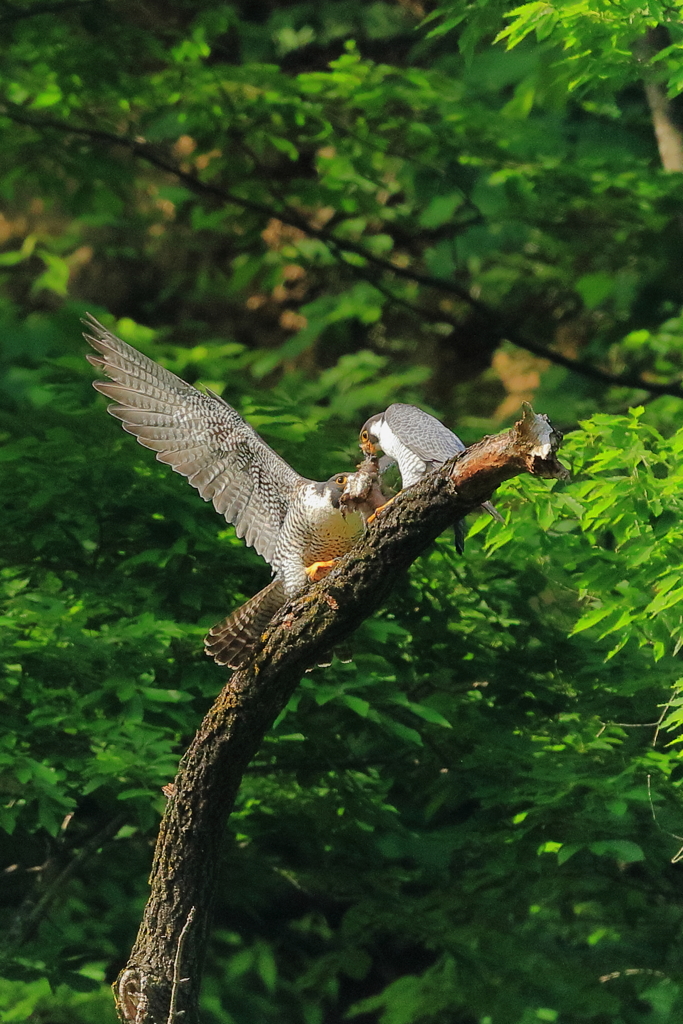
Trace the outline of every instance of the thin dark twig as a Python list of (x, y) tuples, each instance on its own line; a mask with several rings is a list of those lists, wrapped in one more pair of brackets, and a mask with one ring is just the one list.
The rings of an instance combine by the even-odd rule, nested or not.
[(339, 760), (321, 759), (313, 760), (309, 758), (284, 763), (256, 761), (251, 762), (245, 772), (250, 775), (295, 774), (303, 770), (318, 771), (325, 773), (356, 771), (360, 772), (370, 769), (391, 767), (402, 761), (404, 754), (400, 753), (382, 758), (351, 758)]
[(62, 0), (62, 2), (35, 4), (28, 8), (20, 9), (8, 3), (3, 3), (3, 7), (10, 12), (0, 17), (0, 24), (12, 23), (29, 18), (45, 14), (60, 13), (67, 10), (88, 6), (104, 1), (102, 0)]
[(186, 920), (179, 937), (174, 965), (174, 969), (172, 989), (169, 1008), (169, 1012), (167, 1024), (174, 1024), (175, 1018), (179, 1015), (177, 1011), (177, 1003), (179, 987), (182, 982), (189, 980), (180, 978), (182, 970), (182, 956), (185, 943), (189, 929), (194, 919), (196, 911), (196, 907), (192, 906), (189, 911)]
[[(683, 837), (675, 834), (667, 830), (662, 828), (658, 821), (656, 812), (652, 796), (651, 781), (651, 775), (648, 773), (647, 780), (648, 798), (650, 806), (652, 817), (658, 829), (665, 834), (683, 843)], [(683, 845), (669, 861), (673, 864), (678, 863), (683, 857)]]
[[(568, 358), (557, 352), (546, 347), (522, 338), (513, 329), (501, 330), (500, 334), (515, 346), (526, 350), (539, 357), (602, 383), (648, 391), (652, 400), (665, 394), (683, 398), (683, 389), (682, 385), (660, 384), (648, 382), (635, 375), (616, 375), (590, 364)], [(462, 324), (441, 310), (434, 311), (418, 306), (402, 296), (397, 295), (373, 276), (363, 273), (362, 269), (344, 259), (343, 254), (337, 244), (330, 243), (330, 250), (337, 261), (342, 264), (357, 276), (368, 281), (391, 302), (408, 310), (421, 319), (431, 322), (448, 324), (456, 330), (462, 330)]]
[(64, 888), (65, 883), (69, 880), (79, 866), (107, 840), (116, 834), (125, 820), (124, 814), (118, 814), (101, 829), (84, 842), (80, 849), (57, 875), (38, 899), (34, 902), (32, 896), (27, 898), (20, 907), (16, 914), (13, 922), (6, 933), (5, 942), (6, 946), (19, 946), (30, 936), (40, 920), (45, 916), (48, 907), (52, 901)]
[(652, 742), (652, 746), (656, 747), (661, 726), (671, 706), (673, 696), (664, 706), (661, 715), (656, 723), (656, 730)]

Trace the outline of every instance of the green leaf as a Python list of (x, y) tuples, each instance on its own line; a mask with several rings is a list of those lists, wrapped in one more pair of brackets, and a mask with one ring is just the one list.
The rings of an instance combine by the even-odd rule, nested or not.
[(585, 275), (577, 281), (575, 286), (588, 309), (592, 309), (598, 306), (607, 298), (611, 295), (615, 287), (613, 278), (608, 275), (598, 273)]
[(632, 841), (624, 840), (607, 840), (598, 842), (592, 843), (588, 847), (590, 851), (600, 856), (608, 856), (627, 863), (637, 862), (645, 859), (645, 855), (641, 847)]
[(357, 714), (364, 718), (367, 717), (371, 706), (366, 700), (349, 694), (344, 694), (341, 699), (343, 703)]
[(420, 215), (419, 220), (420, 225), (425, 228), (432, 228), (439, 227), (443, 224), (451, 220), (455, 212), (463, 203), (463, 198), (460, 192), (444, 196), (435, 196)]
[(29, 258), (33, 253), (37, 239), (35, 235), (28, 235), (24, 240), (20, 249), (8, 252), (0, 253), (0, 266), (14, 266)]
[(426, 721), (440, 726), (446, 728), (451, 729), (452, 725), (445, 717), (433, 708), (409, 700), (402, 695), (397, 695), (393, 698), (395, 703), (410, 710), (412, 713)]
[(70, 272), (69, 265), (60, 257), (44, 249), (40, 249), (35, 252), (45, 264), (47, 269), (35, 279), (32, 288), (34, 293), (44, 290), (51, 291), (60, 296), (67, 295)]
[(585, 844), (578, 844), (562, 844), (561, 848), (557, 851), (557, 862), (560, 866), (570, 859), (575, 853), (584, 848)]

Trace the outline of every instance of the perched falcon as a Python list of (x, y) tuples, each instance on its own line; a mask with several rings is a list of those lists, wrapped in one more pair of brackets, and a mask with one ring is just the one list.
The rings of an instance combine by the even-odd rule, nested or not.
[[(402, 489), (411, 486), (425, 475), (438, 469), (449, 459), (465, 450), (465, 446), (458, 436), (431, 415), (413, 405), (394, 403), (383, 412), (369, 418), (361, 429), (359, 441), (361, 448), (366, 456), (373, 456), (378, 448), (397, 463), (401, 476)], [(458, 552), (462, 554), (464, 547), (465, 531), (464, 520), (458, 520), (455, 526), (456, 545)], [(503, 521), (495, 507), (488, 501), (481, 505), (496, 520)]]
[[(286, 600), (282, 580), (276, 579), (224, 620), (213, 627), (205, 639), (205, 651), (221, 664), (229, 663), (232, 668), (238, 667), (243, 657), (248, 655), (251, 644), (260, 636), (268, 622)], [(379, 464), (375, 458), (365, 460), (356, 473), (334, 477), (327, 484), (338, 488), (339, 497), (333, 496), (333, 504), (340, 509), (342, 516), (347, 516), (353, 512), (360, 513), (365, 524), (373, 513), (386, 502), (378, 483)], [(328, 666), (333, 652), (343, 661), (351, 661), (350, 657), (343, 647), (338, 647), (317, 661), (317, 667)], [(312, 579), (319, 578), (314, 566), (307, 572)]]
[(274, 581), (207, 634), (204, 650), (219, 663), (237, 667), (252, 644), (281, 605), (304, 587), (308, 579), (317, 579), (333, 560), (347, 552), (364, 531), (364, 509), (358, 504), (340, 508), (340, 500), (351, 474), (341, 474), (319, 483), (300, 476), (223, 399), (209, 390), (201, 392), (115, 336), (88, 314), (86, 339), (99, 354), (86, 357), (104, 372), (112, 381), (95, 381), (93, 387), (116, 402), (107, 408), (142, 445), (156, 451), (156, 458), (184, 476), (236, 529), (236, 533), (272, 566)]

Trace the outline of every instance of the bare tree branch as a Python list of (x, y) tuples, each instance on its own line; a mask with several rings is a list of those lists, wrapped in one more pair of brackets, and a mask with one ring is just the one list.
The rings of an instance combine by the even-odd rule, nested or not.
[[(0, 113), (13, 121), (38, 130), (51, 130), (83, 136), (93, 140), (123, 147), (146, 163), (175, 177), (196, 194), (211, 197), (268, 218), (275, 218), (326, 244), (340, 263), (377, 286), (372, 274), (364, 271), (344, 257), (344, 253), (352, 253), (379, 270), (456, 297), (478, 312), (489, 327), (498, 337), (570, 371), (608, 385), (640, 390), (654, 396), (669, 395), (683, 399), (683, 387), (679, 381), (661, 382), (648, 381), (636, 374), (613, 374), (592, 364), (569, 358), (556, 351), (527, 338), (498, 311), (470, 294), (467, 288), (452, 279), (441, 278), (399, 265), (376, 255), (359, 243), (339, 237), (329, 229), (315, 227), (298, 211), (284, 203), (273, 206), (244, 197), (211, 182), (205, 182), (181, 168), (143, 140), (120, 135), (103, 129), (74, 124), (56, 119), (35, 117), (19, 106), (6, 101), (0, 105)], [(416, 315), (462, 327), (442, 312), (436, 316), (384, 290), (390, 300), (413, 309)]]
[(2, 5), (4, 10), (8, 12), (0, 17), (0, 24), (12, 23), (45, 14), (59, 14), (65, 11), (104, 2), (104, 0), (58, 0), (58, 2), (36, 4), (26, 8), (19, 8), (5, 1)]
[[(591, 364), (574, 360), (544, 346), (527, 340), (522, 341), (516, 331), (509, 329), (501, 339), (510, 341), (514, 345), (548, 361), (605, 384), (648, 391), (651, 400), (665, 393), (683, 399), (683, 387), (679, 384), (667, 384), (663, 385), (653, 382), (645, 382), (639, 375), (630, 374), (616, 375)], [(462, 325), (456, 320), (440, 309), (432, 310), (417, 305), (394, 293), (381, 282), (376, 275), (365, 273), (358, 267), (343, 258), (343, 253), (335, 251), (334, 246), (329, 247), (338, 261), (358, 277), (369, 282), (391, 302), (408, 310), (420, 319), (428, 322), (450, 324), (456, 331), (462, 329)]]
[(12, 922), (3, 936), (3, 944), (6, 949), (19, 947), (31, 937), (49, 909), (54, 899), (63, 894), (67, 883), (81, 864), (94, 854), (105, 842), (113, 837), (126, 820), (124, 814), (118, 814), (84, 841), (70, 857), (62, 851), (47, 861), (43, 869), (38, 873), (33, 891), (26, 897), (17, 911)]
[[(196, 1024), (199, 988), (225, 822), (233, 806), (242, 776), (277, 715), (284, 709), (305, 669), (329, 648), (346, 637), (386, 599), (397, 578), (445, 528), (489, 498), (499, 483), (523, 472), (561, 480), (568, 475), (554, 454), (562, 439), (546, 419), (527, 407), (521, 421), (508, 433), (486, 438), (399, 496), (383, 510), (357, 547), (347, 554), (322, 582), (312, 587), (285, 606), (271, 622), (247, 665), (232, 675), (202, 723), (179, 768), (160, 827), (150, 882), (151, 892), (130, 960), (114, 988), (120, 1020), (140, 1024), (166, 1024), (172, 1007), (175, 1018), (183, 1013), (183, 1024)], [(186, 982), (177, 982), (180, 957)]]

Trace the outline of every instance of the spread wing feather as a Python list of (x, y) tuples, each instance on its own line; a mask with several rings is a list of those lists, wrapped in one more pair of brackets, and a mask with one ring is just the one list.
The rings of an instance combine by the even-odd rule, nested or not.
[(217, 511), (236, 527), (236, 533), (268, 561), (272, 561), (278, 536), (288, 508), (296, 492), (308, 481), (297, 473), (261, 439), (233, 408), (215, 394), (201, 392), (109, 332), (93, 316), (88, 316), (86, 339), (99, 354), (88, 356), (89, 361), (103, 371), (112, 381), (95, 381), (93, 387), (116, 403), (109, 406), (109, 412), (120, 420), (124, 429), (135, 436), (142, 445), (156, 451), (156, 458), (187, 478), (206, 501), (212, 501)]
[(426, 463), (434, 462), (440, 464), (464, 450), (465, 446), (457, 436), (434, 417), (415, 406), (399, 403), (395, 403), (387, 408), (384, 414), (385, 420), (398, 439)]

